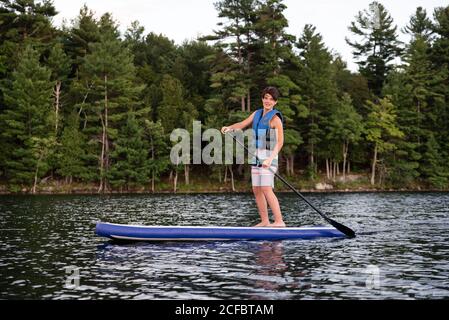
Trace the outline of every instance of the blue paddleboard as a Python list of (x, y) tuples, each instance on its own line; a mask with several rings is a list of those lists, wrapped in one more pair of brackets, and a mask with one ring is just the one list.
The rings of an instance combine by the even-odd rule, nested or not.
[(341, 238), (346, 235), (332, 227), (319, 226), (315, 227), (293, 227), (283, 228), (261, 227), (224, 227), (202, 226), (146, 226), (117, 224), (98, 222), (96, 225), (96, 235), (117, 240), (142, 241), (194, 241), (217, 240), (276, 240), (299, 239), (310, 239), (331, 237), (332, 238)]

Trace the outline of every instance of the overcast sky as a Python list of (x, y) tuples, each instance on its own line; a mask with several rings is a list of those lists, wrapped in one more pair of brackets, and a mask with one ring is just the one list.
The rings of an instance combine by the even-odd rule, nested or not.
[[(153, 32), (163, 34), (180, 45), (184, 40), (194, 40), (200, 35), (211, 34), (219, 20), (213, 4), (216, 0), (59, 0), (53, 0), (56, 8), (59, 13), (54, 19), (55, 25), (60, 26), (64, 18), (68, 23), (78, 15), (80, 9), (84, 3), (99, 16), (106, 12), (110, 12), (120, 25), (120, 30), (125, 31), (132, 21), (138, 20), (145, 28), (145, 33)], [(309, 23), (315, 25), (322, 36), (327, 47), (342, 55), (351, 70), (355, 71), (357, 68), (352, 59), (351, 48), (345, 43), (345, 37), (351, 36), (348, 27), (358, 11), (367, 9), (372, 0), (284, 0), (287, 7), (285, 14), (289, 22), (288, 32), (296, 36), (300, 35), (305, 24)], [(445, 6), (448, 4), (447, 0), (380, 0), (390, 13), (400, 29), (406, 25), (418, 6), (425, 8), (431, 17), (435, 7)], [(401, 40), (406, 41), (408, 38), (399, 32)]]

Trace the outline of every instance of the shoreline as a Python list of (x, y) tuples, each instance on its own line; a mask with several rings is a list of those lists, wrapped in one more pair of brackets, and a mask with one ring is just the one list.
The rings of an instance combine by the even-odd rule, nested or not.
[[(0, 195), (133, 195), (170, 195), (207, 194), (227, 194), (252, 193), (252, 190), (248, 189), (237, 189), (233, 192), (232, 189), (216, 190), (178, 190), (175, 192), (171, 190), (160, 190), (153, 192), (149, 190), (136, 190), (120, 191), (112, 190), (104, 192), (99, 192), (92, 190), (81, 190), (55, 190), (51, 191), (39, 190), (34, 194), (29, 191), (16, 192), (12, 192), (4, 190), (0, 190)], [(384, 188), (386, 189), (378, 188), (357, 188), (352, 189), (348, 188), (342, 189), (328, 189), (324, 190), (312, 189), (296, 189), (301, 193), (371, 193), (448, 193), (449, 191), (444, 189), (422, 188), (409, 189), (405, 188)], [(283, 188), (275, 188), (275, 193), (294, 193), (292, 190)]]
[[(191, 180), (187, 186), (183, 180), (178, 181), (176, 192), (173, 191), (173, 182), (168, 179), (164, 179), (158, 182), (154, 187), (155, 191), (153, 192), (148, 184), (144, 186), (117, 189), (113, 189), (106, 191), (98, 192), (98, 183), (75, 182), (68, 184), (62, 179), (48, 180), (37, 185), (36, 192), (32, 194), (30, 186), (22, 186), (11, 191), (8, 185), (5, 181), (0, 182), (0, 195), (109, 195), (132, 194), (209, 194), (232, 193), (252, 193), (251, 183), (249, 179), (243, 180), (234, 180), (234, 191), (230, 181), (222, 182), (209, 180), (202, 177), (199, 177)], [(294, 188), (300, 192), (307, 193), (373, 193), (408, 192), (412, 193), (425, 192), (433, 193), (440, 192), (449, 192), (449, 188), (445, 189), (439, 189), (418, 181), (411, 183), (406, 186), (378, 185), (372, 186), (367, 176), (361, 173), (357, 174), (348, 175), (345, 182), (339, 176), (334, 180), (328, 180), (325, 176), (321, 176), (314, 180), (307, 180), (300, 176), (292, 177), (288, 179)], [(279, 180), (275, 180), (275, 193), (292, 193), (294, 192)]]

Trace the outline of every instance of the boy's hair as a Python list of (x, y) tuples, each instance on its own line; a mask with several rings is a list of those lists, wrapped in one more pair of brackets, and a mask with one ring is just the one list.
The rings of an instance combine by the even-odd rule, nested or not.
[(267, 87), (263, 90), (261, 95), (262, 99), (264, 98), (265, 94), (270, 94), (273, 98), (276, 102), (277, 101), (280, 95), (280, 94), (277, 88), (275, 87), (269, 86), (271, 87)]

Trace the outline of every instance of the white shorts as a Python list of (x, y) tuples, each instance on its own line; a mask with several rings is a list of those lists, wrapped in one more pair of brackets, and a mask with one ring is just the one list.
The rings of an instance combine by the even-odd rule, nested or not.
[[(274, 173), (267, 168), (252, 166), (251, 176), (252, 180), (252, 186), (270, 186), (274, 189)], [(271, 166), (271, 170), (275, 172), (277, 172), (277, 167), (275, 166)]]

